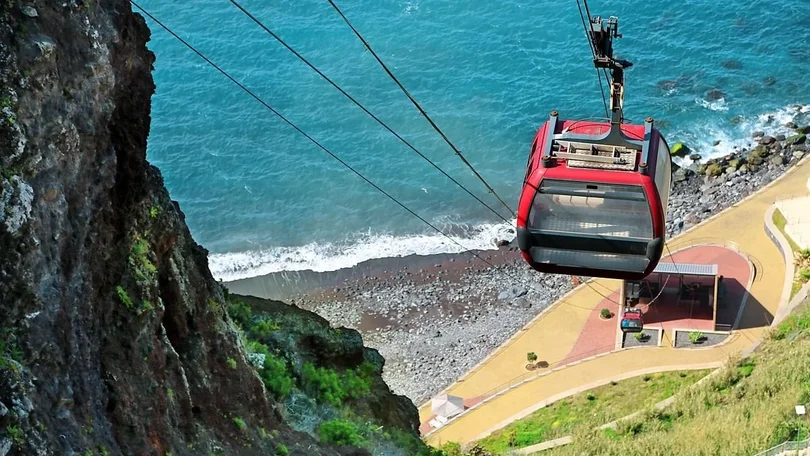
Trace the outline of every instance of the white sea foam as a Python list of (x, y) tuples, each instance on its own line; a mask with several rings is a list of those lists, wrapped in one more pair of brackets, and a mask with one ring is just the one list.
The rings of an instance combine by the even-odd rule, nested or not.
[(706, 100), (702, 98), (696, 98), (695, 101), (698, 105), (713, 111), (728, 111), (729, 108), (724, 98), (720, 98), (716, 100), (710, 101)]
[(317, 272), (331, 271), (354, 266), (369, 259), (400, 257), (411, 255), (425, 255), (445, 253), (458, 253), (467, 250), (488, 250), (497, 248), (492, 240), (501, 239), (511, 240), (514, 236), (514, 220), (512, 223), (484, 224), (462, 229), (466, 234), (450, 236), (453, 241), (438, 233), (403, 236), (394, 236), (386, 234), (369, 234), (361, 236), (354, 236), (352, 240), (337, 244), (328, 243), (322, 244), (311, 243), (306, 245), (294, 247), (279, 247), (256, 251), (220, 254), (212, 254), (209, 260), (211, 271), (215, 278), (229, 281), (258, 276), (283, 271), (311, 270)]
[[(757, 144), (751, 136), (754, 131), (761, 131), (768, 135), (783, 133), (787, 135), (792, 133), (784, 126), (789, 122), (794, 122), (800, 125), (806, 125), (810, 120), (810, 104), (793, 104), (774, 111), (752, 116), (742, 116), (736, 125), (722, 126), (708, 122), (688, 126), (684, 126), (689, 130), (676, 131), (666, 136), (671, 145), (679, 141), (686, 144), (695, 152), (701, 155), (703, 161), (732, 153)], [(688, 157), (682, 158), (675, 157), (673, 161), (679, 165), (687, 165), (691, 163)]]

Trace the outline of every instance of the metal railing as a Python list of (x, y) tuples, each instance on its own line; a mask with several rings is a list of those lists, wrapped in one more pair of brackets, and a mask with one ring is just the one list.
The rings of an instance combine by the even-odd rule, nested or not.
[(762, 452), (756, 454), (755, 456), (775, 456), (780, 454), (786, 451), (797, 451), (806, 449), (810, 447), (810, 438), (802, 441), (787, 441), (780, 444)]

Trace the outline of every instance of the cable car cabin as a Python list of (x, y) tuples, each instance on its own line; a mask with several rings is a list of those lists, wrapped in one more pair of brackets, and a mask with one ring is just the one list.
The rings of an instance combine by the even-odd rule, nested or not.
[(634, 280), (639, 280), (651, 273), (661, 258), (665, 240), (665, 218), (671, 178), (671, 160), (668, 145), (649, 117), (643, 125), (622, 124), (616, 117), (609, 123), (575, 120), (560, 121), (555, 110), (537, 133), (530, 155), (518, 210), (517, 225), (518, 244), (524, 258), (534, 269), (540, 272)]
[(637, 333), (643, 331), (643, 321), (641, 309), (629, 308), (631, 309), (625, 309), (620, 324), (621, 330), (625, 333)]

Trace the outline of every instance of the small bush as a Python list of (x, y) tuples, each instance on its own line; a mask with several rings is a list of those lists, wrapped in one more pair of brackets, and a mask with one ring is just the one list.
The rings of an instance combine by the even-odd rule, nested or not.
[(23, 432), (18, 426), (14, 425), (15, 426), (8, 426), (6, 429), (8, 435), (14, 443), (18, 446), (22, 445), (24, 443)]
[(284, 444), (278, 444), (275, 449), (275, 455), (278, 456), (288, 456), (289, 452), (287, 448)]
[(243, 302), (239, 300), (235, 300), (230, 302), (229, 302), (227, 307), (228, 313), (233, 320), (244, 327), (246, 327), (252, 318), (252, 309)]
[(237, 367), (237, 362), (232, 358), (228, 358), (227, 360), (227, 364), (229, 367), (230, 368), (235, 370)]
[(277, 398), (282, 398), (287, 396), (290, 392), (294, 384), (294, 380), (288, 371), (285, 362), (269, 354), (265, 357), (263, 369), (259, 373), (267, 389)]
[(602, 308), (600, 312), (600, 316), (603, 318), (611, 318), (613, 314), (612, 313), (608, 308)]
[(755, 365), (753, 360), (749, 359), (750, 360), (747, 360), (739, 366), (738, 371), (739, 369), (739, 375), (742, 377), (749, 377), (754, 369)]
[(450, 441), (441, 446), (440, 449), (446, 456), (464, 456), (460, 443)]
[(691, 343), (696, 344), (702, 341), (703, 341), (704, 337), (703, 333), (700, 331), (691, 331), (689, 334), (689, 339)]
[(369, 392), (372, 380), (372, 376), (376, 369), (373, 364), (365, 362), (356, 369), (348, 369), (342, 375), (331, 369), (320, 367), (316, 367), (310, 362), (304, 364), (302, 371), (302, 377), (305, 389), (320, 400), (327, 402), (333, 405), (340, 405), (345, 398), (358, 398)]
[(130, 265), (134, 270), (137, 282), (141, 285), (147, 285), (155, 282), (157, 272), (157, 267), (149, 260), (150, 247), (149, 242), (135, 234), (132, 242), (128, 261)]
[(648, 337), (648, 335), (642, 332), (639, 332), (634, 335), (634, 337), (635, 339), (640, 342), (646, 340)]
[(246, 422), (245, 424), (244, 420), (238, 417), (234, 417), (233, 420), (234, 424), (236, 425), (239, 430), (244, 431), (247, 427)]
[(340, 405), (346, 394), (342, 387), (340, 379), (337, 373), (333, 369), (320, 368), (316, 368), (313, 364), (308, 362), (303, 366), (302, 375), (305, 387), (313, 394), (320, 399), (334, 405)]
[(319, 437), (323, 442), (338, 445), (360, 446), (363, 441), (355, 424), (345, 420), (336, 419), (324, 422), (319, 426), (318, 431)]
[(281, 327), (275, 322), (271, 320), (266, 318), (262, 318), (261, 320), (254, 324), (250, 327), (250, 331), (253, 337), (260, 339), (268, 336), (271, 332), (279, 330)]
[(126, 290), (120, 285), (116, 287), (116, 291), (120, 300), (128, 309), (133, 309), (134, 305)]
[(799, 274), (800, 278), (800, 281), (805, 282), (806, 282), (810, 281), (810, 269), (806, 268), (802, 269)]
[(528, 353), (527, 354), (527, 361), (529, 362), (533, 362), (537, 360), (538, 358), (538, 357), (534, 352), (530, 352)]
[(586, 394), (586, 399), (590, 401), (592, 401), (596, 399), (595, 395), (594, 394), (589, 392), (589, 393)]

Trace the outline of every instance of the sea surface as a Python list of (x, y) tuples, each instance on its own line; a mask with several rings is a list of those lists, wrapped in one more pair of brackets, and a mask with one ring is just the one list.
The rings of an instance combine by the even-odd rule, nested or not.
[[(161, 170), (173, 198), (179, 201), (195, 239), (209, 250), (213, 275), (226, 281), (280, 271), (340, 269), (374, 258), (494, 248), (493, 238), (508, 238), (513, 218), (420, 115), (326, 0), (243, 0), (239, 3), (442, 169), (511, 222), (507, 224), (380, 126), (227, 0), (143, 0), (138, 3), (336, 155), (451, 238), (438, 233), (358, 177), (229, 81), (149, 19), (156, 89), (147, 158)], [(335, 0), (343, 12), (462, 153), (512, 209), (516, 208), (528, 152), (535, 133), (553, 109), (563, 118), (605, 117), (603, 102), (576, 1)], [(708, 159), (749, 144), (752, 130), (775, 131), (797, 114), (797, 104), (810, 111), (810, 0), (716, 2), (711, 0), (612, 2), (591, 0), (591, 15), (618, 16), (622, 38), (614, 41), (615, 55), (635, 63), (626, 73), (625, 116), (636, 123), (651, 115), (670, 143), (683, 142)]]

